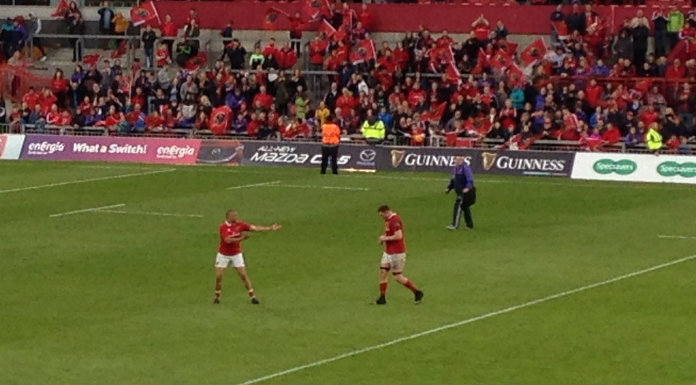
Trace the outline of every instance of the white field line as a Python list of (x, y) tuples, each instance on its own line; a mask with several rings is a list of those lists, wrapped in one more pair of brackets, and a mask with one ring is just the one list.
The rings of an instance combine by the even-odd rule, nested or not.
[(140, 176), (151, 175), (175, 171), (176, 169), (173, 168), (169, 169), (165, 169), (153, 171), (149, 171), (137, 173), (133, 173), (110, 176), (76, 180), (49, 184), (26, 187), (3, 190), (0, 190), (0, 194), (33, 190), (63, 186), (67, 185), (84, 183), (117, 179)]
[(696, 240), (696, 236), (692, 236), (672, 235), (658, 235), (658, 238), (663, 239), (683, 239)]
[(563, 297), (578, 293), (651, 272), (688, 261), (695, 259), (696, 255), (692, 255), (678, 259), (598, 282), (533, 300), (457, 322), (444, 325), (413, 334), (402, 337), (383, 343), (348, 352), (338, 355), (260, 377), (242, 382), (236, 385), (249, 385), (265, 381), (340, 360), (387, 347), (411, 340), (472, 323), (508, 313)]
[(117, 204), (105, 206), (76, 210), (60, 213), (52, 214), (48, 216), (51, 217), (58, 217), (76, 214), (90, 212), (98, 211), (106, 209), (116, 208), (123, 207), (126, 205), (122, 203), (121, 204)]
[(101, 210), (94, 210), (94, 212), (99, 213), (127, 214), (134, 215), (145, 215), (156, 216), (179, 217), (202, 218), (205, 216), (198, 214), (193, 214), (171, 213), (161, 212), (139, 211), (112, 210), (106, 209)]
[[(551, 180), (546, 181), (540, 180), (528, 180), (520, 177), (513, 180), (489, 179), (477, 179), (476, 184), (510, 184), (559, 186), (573, 188), (593, 188), (658, 190), (682, 187), (687, 187), (686, 185), (668, 184), (644, 184), (617, 182), (597, 183), (588, 183), (587, 181), (573, 180), (573, 183), (555, 182)], [(348, 177), (355, 178), (394, 180), (413, 181), (428, 181), (439, 182), (447, 184), (450, 176), (444, 172), (442, 178), (432, 177), (424, 177), (412, 175), (406, 176), (386, 175), (364, 174), (348, 174), (344, 172), (336, 176), (342, 178)], [(203, 166), (198, 165), (181, 168), (178, 171), (225, 173), (244, 174), (273, 175), (288, 175), (288, 173), (279, 171), (266, 171), (238, 168), (231, 170), (222, 168), (216, 169), (215, 166)], [(567, 177), (560, 180), (569, 181)], [(550, 177), (547, 179), (554, 179)]]
[(359, 187), (354, 187), (332, 186), (308, 185), (284, 184), (273, 184), (265, 187), (293, 188), (312, 189), (342, 190), (359, 191), (369, 191), (369, 188)]
[(278, 180), (277, 181), (273, 181), (260, 183), (251, 184), (236, 186), (228, 187), (227, 190), (234, 190), (247, 188), (263, 186), (271, 185), (276, 184), (282, 182)]

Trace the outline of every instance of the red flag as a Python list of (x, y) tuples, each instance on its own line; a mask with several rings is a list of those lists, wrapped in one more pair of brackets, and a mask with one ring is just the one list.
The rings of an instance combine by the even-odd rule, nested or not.
[(133, 7), (130, 11), (130, 16), (133, 26), (138, 26), (147, 23), (153, 23), (160, 24), (161, 22), (154, 2), (151, 1), (142, 3), (138, 6)]
[(448, 80), (453, 83), (460, 84), (461, 82), (461, 75), (459, 71), (455, 65), (454, 66), (454, 62), (449, 62), (446, 68), (446, 72), (445, 73)]
[(440, 71), (442, 67), (454, 62), (454, 55), (450, 45), (443, 46), (437, 46), (431, 49), (428, 53), (429, 63), (432, 70), (436, 72)]
[(534, 63), (544, 57), (547, 53), (547, 49), (543, 39), (541, 38), (537, 38), (522, 51), (520, 55), (520, 59), (524, 65), (526, 67)]
[(320, 33), (324, 32), (327, 38), (329, 38), (333, 36), (337, 31), (336, 30), (327, 20), (324, 19), (320, 21), (319, 26), (316, 32), (320, 34)]
[(208, 55), (204, 52), (199, 52), (197, 55), (192, 57), (187, 60), (185, 64), (185, 68), (190, 71), (196, 71), (200, 68), (206, 66), (208, 62)]
[(57, 6), (55, 12), (51, 13), (51, 17), (64, 17), (67, 12), (68, 12), (69, 8), (69, 4), (68, 4), (67, 0), (60, 0), (60, 1)]
[(353, 27), (353, 12), (350, 8), (348, 11), (344, 11), (343, 14), (342, 23), (340, 27), (339, 28), (346, 32), (348, 34), (352, 33)]
[(525, 82), (525, 78), (524, 74), (520, 68), (515, 64), (513, 63), (507, 68), (506, 73), (509, 83), (513, 85), (520, 85)]
[(505, 39), (502, 39), (498, 41), (498, 46), (499, 48), (505, 50), (508, 55), (513, 56), (517, 50), (519, 44), (509, 41)]
[(121, 40), (123, 41), (120, 41), (116, 49), (110, 53), (110, 58), (114, 59), (119, 57), (123, 55), (127, 52), (127, 41), (125, 40)]
[(232, 110), (227, 105), (223, 105), (214, 109), (213, 108), (211, 115), (209, 123), (210, 131), (217, 135), (223, 135), (229, 126), (229, 124)]
[(132, 84), (131, 77), (127, 75), (122, 75), (118, 85), (120, 91), (126, 94), (130, 94)]
[(358, 43), (350, 53), (350, 61), (354, 64), (365, 62), (371, 60), (376, 59), (376, 53), (373, 41), (370, 39), (364, 39)]
[(559, 20), (557, 21), (552, 21), (552, 26), (556, 32), (559, 37), (560, 38), (564, 38), (568, 36), (568, 28), (566, 22), (563, 20)]
[(322, 17), (331, 18), (331, 12), (330, 7), (327, 0), (305, 0), (302, 10), (311, 20), (316, 20)]
[(263, 29), (268, 30), (275, 30), (277, 22), (281, 14), (285, 14), (287, 16), (284, 12), (274, 7), (267, 9), (264, 17), (263, 24)]
[(447, 102), (443, 102), (436, 105), (431, 105), (430, 110), (426, 112), (421, 114), (421, 121), (434, 121), (438, 122), (441, 120), (445, 110), (447, 106)]
[(87, 65), (92, 66), (97, 64), (101, 57), (101, 55), (99, 54), (89, 54), (83, 56), (83, 63)]
[(513, 64), (512, 58), (508, 55), (506, 51), (499, 49), (496, 53), (490, 60), (490, 66), (497, 69), (501, 70)]
[(480, 48), (477, 54), (477, 63), (473, 70), (472, 69), (472, 74), (479, 74), (483, 72), (489, 65), (487, 55), (485, 51), (481, 48)]

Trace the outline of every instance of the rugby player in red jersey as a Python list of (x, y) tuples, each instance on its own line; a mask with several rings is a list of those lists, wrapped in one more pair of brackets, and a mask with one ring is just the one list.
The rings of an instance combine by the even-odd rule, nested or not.
[(279, 230), (282, 226), (276, 223), (270, 226), (266, 226), (252, 225), (242, 221), (238, 220), (238, 213), (234, 210), (228, 210), (226, 214), (226, 220), (219, 227), (220, 242), (215, 264), (216, 272), (216, 277), (215, 294), (213, 303), (216, 304), (220, 303), (220, 299), (222, 286), (222, 280), (225, 269), (231, 265), (234, 267), (243, 283), (253, 304), (259, 304), (250, 280), (247, 273), (241, 248), (241, 242), (249, 237), (245, 232), (274, 231)]
[(414, 293), (415, 300), (416, 304), (420, 303), (424, 295), (408, 278), (403, 275), (406, 255), (405, 242), (403, 227), (400, 217), (387, 206), (384, 205), (379, 207), (378, 212), (385, 222), (385, 233), (379, 237), (379, 242), (385, 245), (385, 250), (381, 260), (379, 276), (379, 287), (380, 295), (375, 304), (382, 305), (386, 304), (387, 277), (390, 270), (395, 280), (403, 285)]

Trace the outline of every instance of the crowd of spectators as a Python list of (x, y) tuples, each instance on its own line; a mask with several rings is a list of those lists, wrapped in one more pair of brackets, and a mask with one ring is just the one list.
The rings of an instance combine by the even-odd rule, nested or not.
[[(547, 52), (525, 67), (517, 54), (512, 58), (517, 64), (499, 67), (492, 61), (498, 51), (510, 51), (509, 30), (500, 20), (492, 24), (483, 15), (473, 22), (470, 36), (465, 41), (455, 41), (445, 30), (434, 36), (424, 25), (417, 31), (406, 33), (400, 43), (377, 43), (375, 60), (351, 64), (350, 47), (370, 37), (371, 17), (368, 6), (353, 14), (353, 29), (342, 39), (330, 38), (321, 33), (304, 47), (293, 44), (302, 31), (291, 31), (287, 42), (258, 42), (248, 52), (233, 35), (230, 23), (220, 34), (226, 39), (224, 55), (210, 68), (191, 68), (172, 51), (174, 46), (193, 46), (186, 37), (196, 33), (198, 22), (195, 10), (191, 10), (185, 26), (168, 26), (172, 19), (168, 15), (158, 34), (166, 42), (155, 49), (151, 27), (143, 28), (145, 68), (134, 67), (132, 80), (117, 59), (76, 67), (68, 76), (58, 69), (47, 89), (29, 91), (7, 119), (12, 124), (51, 125), (69, 127), (101, 126), (108, 133), (161, 133), (176, 129), (221, 135), (242, 135), (258, 138), (311, 138), (330, 114), (346, 135), (359, 137), (362, 127), (380, 120), (386, 129), (385, 138), (394, 137), (413, 145), (456, 144), (459, 137), (470, 143), (492, 138), (522, 148), (539, 139), (577, 141), (591, 151), (622, 142), (629, 146), (641, 145), (649, 128), (659, 128), (669, 149), (684, 152), (695, 137), (696, 94), (690, 86), (696, 79), (696, 59), (667, 61), (666, 55), (681, 39), (692, 39), (696, 16), (687, 14), (677, 30), (670, 9), (653, 14), (654, 30), (641, 11), (624, 23), (616, 38), (609, 34), (604, 20), (589, 7), (575, 3), (567, 15), (560, 6), (551, 16), (553, 41)], [(323, 93), (310, 95), (305, 75), (297, 69), (298, 51), (306, 48), (311, 68), (336, 72), (321, 78)], [(444, 47), (451, 48), (454, 72), (445, 69), (444, 59), (431, 54)], [(665, 20), (664, 39), (656, 43), (654, 52), (647, 52), (647, 37), (653, 35), (658, 38), (661, 18)], [(329, 22), (338, 29), (347, 12), (355, 12), (338, 6)], [(511, 67), (520, 65), (522, 76), (514, 76)], [(215, 115), (225, 105), (229, 113)]]

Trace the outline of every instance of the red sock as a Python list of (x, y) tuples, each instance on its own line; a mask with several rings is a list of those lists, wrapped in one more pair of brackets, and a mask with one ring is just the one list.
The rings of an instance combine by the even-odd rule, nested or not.
[(380, 295), (383, 296), (385, 295), (387, 288), (387, 284), (386, 282), (384, 283), (380, 283), (379, 286)]
[(418, 290), (416, 286), (409, 280), (408, 280), (404, 283), (403, 284), (404, 286), (413, 292), (417, 291)]

